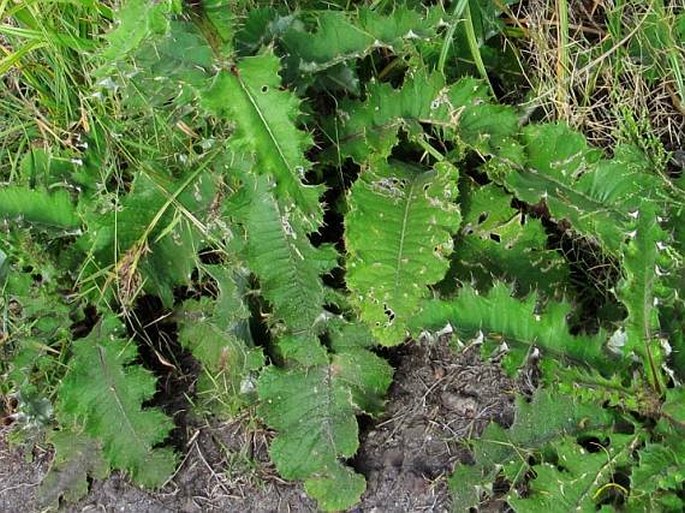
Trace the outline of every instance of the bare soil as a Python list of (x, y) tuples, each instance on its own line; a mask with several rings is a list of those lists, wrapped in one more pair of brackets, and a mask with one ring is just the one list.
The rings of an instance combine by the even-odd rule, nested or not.
[[(349, 463), (367, 477), (368, 487), (361, 504), (352, 509), (353, 513), (432, 512), (461, 511), (458, 505), (451, 505), (446, 478), (456, 464), (468, 463), (470, 455), (463, 441), (480, 434), (491, 420), (510, 426), (514, 416), (513, 396), (519, 385), (506, 376), (496, 360), (482, 361), (477, 345), (455, 352), (447, 338), (432, 343), (410, 343), (386, 355), (396, 368), (394, 384), (389, 394), (386, 415), (380, 419), (360, 419), (361, 445), (356, 457)], [(300, 485), (285, 482), (278, 477), (268, 458), (268, 443), (273, 434), (257, 425), (253, 416), (247, 414), (230, 422), (209, 421), (184, 426), (187, 437), (184, 457), (176, 473), (161, 490), (153, 492), (140, 489), (117, 472), (105, 480), (93, 482), (87, 496), (75, 504), (62, 504), (59, 510), (67, 512), (193, 513), (211, 511), (234, 512), (316, 512), (316, 504), (307, 497)], [(0, 432), (0, 513), (41, 512), (35, 495), (38, 485), (48, 469), (52, 455), (49, 449), (36, 445), (31, 452), (18, 447), (8, 447), (7, 430)]]

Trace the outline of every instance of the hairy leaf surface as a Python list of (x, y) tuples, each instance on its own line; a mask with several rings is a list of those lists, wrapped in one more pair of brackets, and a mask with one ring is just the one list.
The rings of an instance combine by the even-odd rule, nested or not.
[(344, 328), (335, 335), (333, 349), (339, 349), (314, 365), (285, 369), (270, 367), (259, 377), (258, 390), (261, 401), (259, 412), (267, 424), (279, 432), (272, 444), (270, 453), (281, 475), (287, 479), (304, 479), (307, 491), (315, 497), (325, 510), (342, 510), (356, 503), (365, 489), (364, 478), (342, 465), (340, 459), (353, 457), (358, 447), (358, 428), (355, 415), (364, 411), (375, 414), (380, 397), (390, 384), (392, 372), (387, 362), (365, 349), (371, 339), (369, 335), (364, 336), (355, 327), (348, 333)]
[(361, 317), (382, 344), (392, 345), (401, 343), (407, 335), (406, 324), (428, 292), (427, 286), (441, 280), (449, 265), (448, 258), (452, 250), (452, 235), (458, 228), (460, 221), (459, 209), (455, 202), (458, 192), (457, 185), (458, 171), (449, 163), (438, 163), (433, 170), (425, 171), (402, 164), (376, 165), (367, 170), (351, 189), (349, 197), (349, 209), (345, 224), (345, 240), (348, 253), (346, 282), (352, 294), (352, 300), (359, 309)]
[(276, 193), (285, 205), (290, 201), (307, 216), (306, 220), (310, 231), (317, 229), (321, 221), (322, 214), (319, 196), (322, 192), (320, 187), (303, 184), (302, 179), (311, 165), (303, 154), (312, 144), (311, 135), (297, 128), (295, 123), (299, 113), (299, 99), (289, 92), (280, 90), (281, 82), (278, 74), (280, 67), (278, 58), (270, 53), (244, 59), (233, 71), (223, 71), (218, 74), (209, 90), (203, 97), (204, 106), (211, 112), (236, 123), (232, 144), (237, 148), (252, 155), (255, 160), (254, 172), (268, 177), (275, 185)]
[(283, 321), (289, 332), (295, 335), (313, 333), (318, 319), (323, 312), (324, 290), (320, 275), (330, 270), (335, 264), (335, 253), (332, 249), (314, 248), (307, 237), (308, 221), (294, 205), (282, 206), (273, 195), (273, 188), (266, 176), (256, 177), (248, 192), (249, 203), (242, 219), (247, 231), (246, 258), (248, 265), (259, 276), (261, 291), (273, 306), (275, 321)]
[(618, 287), (618, 296), (628, 310), (628, 317), (625, 323), (625, 343), (618, 349), (627, 353), (633, 352), (640, 356), (652, 383), (660, 383), (660, 368), (664, 358), (661, 346), (657, 338), (659, 327), (658, 304), (668, 300), (661, 276), (669, 273), (672, 265), (667, 253), (669, 248), (667, 235), (658, 225), (655, 204), (649, 201), (643, 201), (636, 212), (635, 229), (629, 236), (633, 236), (623, 251), (623, 266), (625, 277)]
[(540, 221), (530, 217), (511, 207), (511, 197), (494, 184), (477, 187), (471, 183), (462, 199), (462, 210), (464, 218), (461, 236), (457, 241), (452, 259), (455, 263), (455, 276), (461, 280), (468, 282), (474, 279), (479, 290), (486, 290), (496, 278), (507, 281), (516, 281), (517, 292), (526, 294), (536, 289), (551, 293), (563, 289), (568, 278), (568, 269), (562, 255), (547, 248), (547, 236)]
[(20, 186), (7, 186), (0, 189), (0, 217), (9, 220), (23, 220), (27, 222), (54, 228), (71, 229), (79, 227), (81, 222), (68, 192), (64, 190), (59, 190), (52, 192), (42, 189), (32, 189)]
[(362, 102), (348, 100), (341, 102), (336, 119), (329, 119), (324, 128), (327, 137), (336, 146), (326, 155), (333, 161), (340, 161), (349, 156), (359, 163), (363, 163), (372, 156), (379, 158), (387, 157), (397, 142), (397, 131), (403, 127), (410, 131), (422, 131), (420, 124), (430, 124), (443, 131), (445, 138), (464, 143), (478, 151), (487, 154), (495, 153), (507, 161), (523, 162), (523, 151), (514, 137), (518, 132), (518, 118), (511, 107), (492, 104), (486, 88), (480, 81), (470, 78), (463, 79), (453, 84), (446, 84), (441, 74), (418, 72), (407, 77), (402, 87), (396, 90), (388, 84), (370, 83), (366, 101)]
[(210, 266), (208, 271), (216, 282), (219, 292), (217, 299), (202, 298), (198, 300), (187, 300), (178, 314), (180, 343), (192, 352), (193, 356), (202, 364), (203, 370), (197, 385), (197, 394), (199, 399), (217, 413), (234, 415), (256, 389), (256, 371), (263, 366), (263, 356), (260, 350), (254, 348), (249, 331), (249, 312), (244, 302), (244, 277), (223, 267)]
[(480, 500), (481, 491), (488, 489), (500, 472), (512, 483), (518, 483), (525, 479), (530, 466), (530, 457), (540, 457), (540, 453), (567, 435), (575, 436), (593, 429), (609, 426), (611, 422), (610, 417), (604, 410), (580, 403), (576, 403), (566, 396), (555, 395), (545, 390), (539, 390), (530, 403), (520, 398), (517, 402), (517, 414), (513, 425), (507, 430), (492, 422), (480, 438), (472, 441), (472, 448), (475, 466), (459, 465), (450, 478), (450, 485), (454, 495), (455, 503), (468, 507), (477, 506)]
[(523, 141), (526, 146), (528, 156), (525, 170), (511, 172), (504, 175), (504, 183), (518, 198), (531, 204), (545, 203), (556, 220), (567, 220), (575, 230), (591, 238), (596, 238), (603, 247), (615, 254), (620, 248), (625, 237), (625, 228), (631, 223), (628, 213), (636, 210), (643, 196), (653, 196), (658, 189), (658, 179), (646, 169), (646, 159), (634, 148), (626, 146), (617, 148), (613, 160), (601, 159), (598, 150), (589, 148), (584, 137), (566, 126), (551, 125), (529, 125), (523, 131)]
[(69, 431), (54, 431), (50, 434), (49, 441), (54, 446), (55, 455), (50, 468), (39, 488), (37, 493), (41, 507), (53, 507), (57, 506), (61, 497), (67, 501), (74, 502), (87, 494), (89, 489), (88, 478), (103, 479), (108, 476), (110, 468), (107, 462), (103, 459), (102, 450), (97, 440), (81, 433), (77, 434)]
[(88, 337), (75, 341), (72, 346), (74, 354), (70, 362), (70, 367), (59, 388), (58, 420), (65, 428), (78, 432), (82, 430), (89, 436), (101, 442), (105, 458), (111, 467), (125, 471), (138, 483), (151, 487), (160, 486), (174, 470), (175, 458), (172, 450), (153, 448), (167, 437), (173, 425), (172, 421), (158, 409), (142, 409), (142, 403), (151, 398), (155, 391), (155, 379), (148, 371), (132, 363), (137, 355), (135, 345), (131, 342), (120, 338), (121, 324), (115, 317), (110, 315), (100, 320)]
[(349, 59), (362, 57), (374, 49), (385, 47), (399, 52), (403, 43), (415, 39), (425, 39), (435, 34), (435, 29), (440, 13), (438, 9), (426, 11), (426, 15), (401, 5), (396, 7), (392, 13), (384, 14), (368, 8), (362, 8), (353, 13), (338, 11), (324, 11), (316, 17), (317, 31), (312, 33), (305, 32), (297, 25), (291, 25), (290, 29), (283, 36), (283, 41), (289, 52), (299, 60), (299, 68), (302, 73), (316, 72)]
[(602, 499), (610, 488), (605, 488), (612, 480), (615, 471), (629, 460), (630, 454), (636, 447), (641, 436), (613, 433), (608, 447), (599, 447), (597, 452), (589, 452), (579, 445), (574, 437), (564, 436), (554, 444), (554, 460), (534, 466), (535, 477), (529, 484), (529, 492), (525, 498), (510, 496), (508, 501), (518, 513), (546, 513), (553, 511), (568, 513), (580, 512), (589, 513), (597, 511), (597, 502)]

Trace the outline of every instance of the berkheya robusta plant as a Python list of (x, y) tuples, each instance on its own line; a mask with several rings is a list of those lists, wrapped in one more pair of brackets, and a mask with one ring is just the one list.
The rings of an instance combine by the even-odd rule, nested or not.
[[(564, 124), (522, 124), (517, 109), (494, 102), (485, 82), (443, 70), (439, 56), (453, 51), (444, 27), (473, 31), (473, 17), (442, 7), (396, 6), (388, 10), (325, 11), (257, 9), (244, 16), (218, 0), (183, 5), (176, 1), (127, 0), (117, 12), (117, 24), (99, 55), (97, 98), (116, 106), (117, 123), (134, 122), (138, 140), (127, 145), (124, 134), (92, 131), (89, 146), (63, 159), (57, 148), (25, 155), (25, 175), (0, 190), (0, 212), (17, 227), (10, 239), (4, 296), (16, 303), (9, 380), (28, 406), (52, 397), (55, 414), (47, 436), (57, 450), (54, 465), (42, 488), (44, 504), (85, 493), (88, 477), (101, 477), (118, 468), (142, 485), (159, 486), (172, 474), (176, 460), (171, 449), (160, 447), (174, 423), (158, 409), (142, 406), (155, 392), (155, 378), (137, 362), (135, 344), (122, 328), (141, 293), (157, 295), (177, 323), (179, 341), (202, 365), (196, 398), (213, 412), (228, 416), (250, 403), (276, 435), (269, 453), (282, 478), (300, 480), (324, 510), (343, 510), (359, 502), (366, 480), (345, 463), (359, 449), (357, 414), (381, 415), (393, 368), (373, 351), (449, 327), (462, 337), (482, 332), (486, 348), (507, 341), (505, 364), (513, 373), (534, 354), (541, 359), (544, 390), (519, 405), (518, 417), (509, 430), (492, 424), (473, 445), (475, 466), (459, 465), (451, 479), (455, 509), (464, 509), (492, 496), (495, 479), (509, 483), (508, 502), (517, 511), (661, 510), (677, 511), (683, 494), (685, 397), (677, 382), (685, 369), (672, 365), (669, 352), (683, 350), (665, 329), (682, 311), (682, 230), (671, 224), (681, 217), (685, 196), (679, 185), (652, 168), (634, 146), (620, 145), (609, 159)], [(626, 309), (625, 319), (596, 333), (570, 334), (567, 319), (574, 308), (569, 262), (549, 244), (549, 228), (562, 226), (619, 265), (623, 276), (611, 291)], [(95, 308), (99, 319), (84, 338), (70, 333), (72, 304), (63, 299), (64, 283)], [(325, 231), (324, 210), (335, 209), (343, 218), (343, 239), (314, 244), (314, 234)], [(249, 297), (261, 301), (269, 342), (252, 340)], [(190, 282), (211, 281), (214, 294), (178, 301), (174, 291)], [(107, 183), (96, 168), (112, 158), (128, 169), (116, 186)], [(338, 267), (345, 270), (345, 287), (321, 278)], [(478, 174), (465, 167), (467, 154), (482, 159)], [(30, 278), (32, 268), (51, 270), (39, 284)], [(327, 187), (339, 191), (336, 205), (323, 202)], [(58, 252), (41, 253), (38, 247), (61, 239)], [(537, 217), (511, 203), (540, 207)], [(59, 177), (75, 189), (48, 187)], [(208, 250), (217, 256), (210, 264), (199, 256)], [(334, 110), (316, 95), (336, 98)], [(370, 63), (387, 62), (379, 72)]]

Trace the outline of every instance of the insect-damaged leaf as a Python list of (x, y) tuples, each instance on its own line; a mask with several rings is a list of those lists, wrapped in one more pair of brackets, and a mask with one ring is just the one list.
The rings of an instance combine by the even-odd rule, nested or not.
[(447, 162), (436, 164), (433, 170), (425, 170), (399, 163), (387, 164), (378, 163), (366, 170), (352, 188), (349, 197), (349, 210), (345, 222), (345, 241), (348, 252), (346, 281), (351, 293), (351, 300), (358, 307), (362, 319), (371, 329), (380, 342), (387, 345), (399, 344), (405, 339), (408, 320), (417, 310), (421, 301), (428, 293), (428, 286), (441, 280), (449, 265), (448, 257), (452, 250), (452, 235), (458, 228), (461, 219), (456, 202), (458, 170)]

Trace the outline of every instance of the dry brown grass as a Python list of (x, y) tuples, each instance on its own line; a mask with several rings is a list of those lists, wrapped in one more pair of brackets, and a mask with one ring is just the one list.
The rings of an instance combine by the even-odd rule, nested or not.
[[(652, 158), (664, 158), (654, 146), (659, 140), (668, 151), (680, 150), (685, 143), (685, 110), (672, 66), (641, 60), (629, 55), (628, 49), (644, 31), (654, 3), (613, 0), (568, 0), (568, 24), (560, 23), (559, 10), (567, 0), (528, 0), (515, 5), (510, 13), (512, 23), (523, 29), (525, 37), (519, 42), (531, 91), (528, 107), (536, 116), (548, 121), (562, 120), (585, 134), (591, 143), (610, 150), (617, 142), (632, 142), (642, 145)], [(625, 28), (620, 39), (613, 36), (608, 24), (620, 7)], [(685, 71), (685, 49), (673, 48), (677, 63)], [(666, 7), (667, 23), (673, 22), (677, 6)]]

